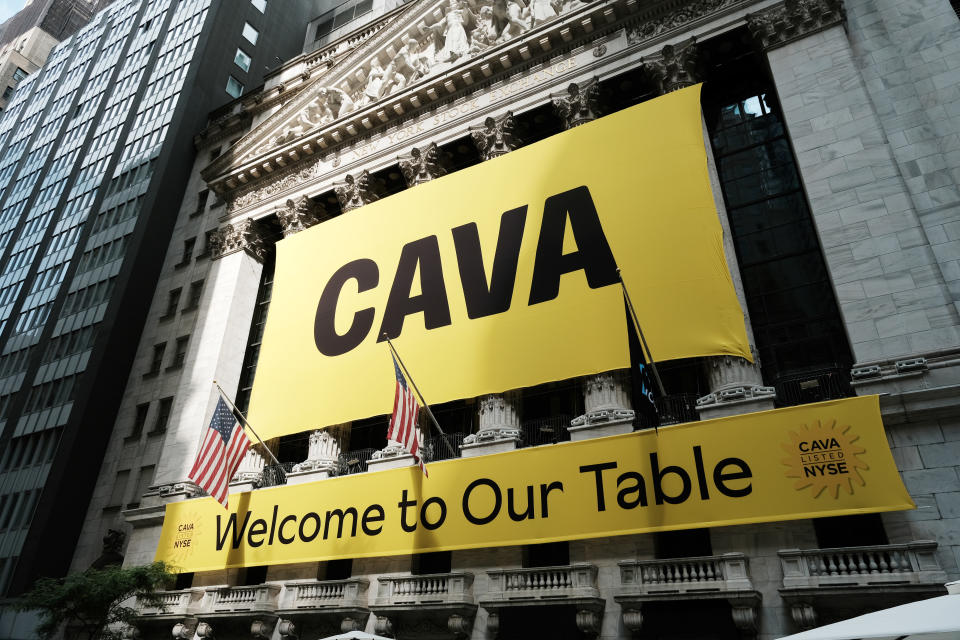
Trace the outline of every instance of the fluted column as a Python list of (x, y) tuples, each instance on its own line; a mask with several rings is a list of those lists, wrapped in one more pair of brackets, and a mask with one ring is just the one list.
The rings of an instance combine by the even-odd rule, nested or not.
[[(577, 440), (629, 432), (633, 429), (634, 413), (630, 396), (630, 379), (627, 371), (612, 371), (584, 377), (583, 384), (585, 414), (575, 418), (568, 427), (572, 439)], [(564, 127), (568, 130), (594, 120), (602, 115), (602, 107), (600, 103), (599, 78), (595, 77), (583, 83), (570, 83), (564, 95), (551, 97), (554, 110), (564, 123)]]
[(265, 461), (263, 456), (255, 449), (251, 447), (247, 452), (237, 469), (230, 483), (231, 489), (235, 492), (242, 492), (260, 487), (262, 483), (262, 478)]
[[(519, 412), (520, 394), (514, 390), (499, 394), (489, 394), (478, 398), (478, 433), (469, 435), (464, 439), (461, 449), (463, 457), (470, 457), (511, 450), (515, 449), (520, 441), (520, 423)], [(506, 154), (522, 145), (515, 133), (515, 122), (513, 113), (509, 111), (498, 117), (487, 117), (482, 125), (469, 128), (471, 136), (483, 160), (487, 161)]]
[[(723, 232), (724, 250), (738, 300), (743, 311), (748, 341), (754, 356), (754, 363), (738, 356), (705, 357), (704, 362), (710, 393), (698, 399), (698, 410), (704, 419), (773, 408), (774, 389), (763, 385), (752, 328), (747, 311), (746, 300), (719, 178), (714, 157), (704, 121), (703, 126), (707, 152), (708, 173)], [(698, 52), (695, 37), (674, 45), (666, 45), (658, 55), (644, 58), (642, 62), (647, 75), (662, 95), (701, 82), (698, 64)]]

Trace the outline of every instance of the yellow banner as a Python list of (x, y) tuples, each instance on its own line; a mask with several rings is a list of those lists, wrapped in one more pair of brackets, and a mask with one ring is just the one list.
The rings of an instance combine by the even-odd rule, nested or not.
[(168, 504), (156, 557), (187, 571), (344, 558), (397, 555), (442, 550), (513, 545), (668, 530), (906, 509), (915, 507), (900, 480), (883, 429), (876, 395), (686, 424), (629, 434), (428, 464), (429, 480), (415, 467), (354, 475), (230, 496), (229, 512), (210, 497)]
[(708, 177), (699, 100), (699, 85), (632, 107), (494, 159), (351, 211), (279, 242), (274, 290), (251, 402), (250, 419), (265, 439), (385, 413), (392, 410), (394, 375), (383, 334), (390, 335), (426, 399), (435, 404), (628, 366), (626, 319), (615, 267), (620, 267), (656, 360), (726, 354), (750, 357), (743, 320), (725, 260), (722, 233)]

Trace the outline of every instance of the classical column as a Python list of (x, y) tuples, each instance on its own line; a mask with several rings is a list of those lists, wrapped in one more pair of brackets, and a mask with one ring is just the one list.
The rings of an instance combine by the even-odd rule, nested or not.
[[(516, 448), (520, 442), (519, 393), (514, 390), (501, 394), (489, 394), (478, 398), (478, 412), (479, 424), (477, 433), (469, 435), (464, 439), (461, 449), (463, 457), (470, 457), (512, 450)], [(515, 122), (512, 112), (508, 112), (496, 118), (490, 117), (486, 118), (483, 125), (471, 127), (470, 132), (483, 161), (494, 159), (520, 147), (520, 142), (515, 133)]]
[(342, 212), (344, 213), (380, 199), (375, 190), (375, 185), (369, 171), (363, 170), (356, 178), (348, 173), (343, 182), (335, 183), (334, 188), (337, 197), (341, 205)]
[(521, 146), (518, 138), (515, 134), (515, 120), (512, 112), (509, 111), (503, 115), (496, 118), (490, 117), (486, 118), (483, 125), (470, 128), (470, 134), (483, 160), (490, 160), (512, 151)]
[(189, 348), (175, 394), (162, 453), (156, 465), (155, 484), (142, 499), (140, 508), (126, 512), (125, 517), (132, 526), (127, 562), (139, 564), (151, 561), (162, 520), (157, 518), (166, 503), (194, 497), (199, 490), (185, 479), (199, 451), (201, 430), (209, 423), (219, 397), (211, 382), (216, 379), (225, 390), (237, 389), (262, 272), (262, 261), (269, 249), (257, 223), (248, 219), (221, 227), (211, 238), (211, 263), (205, 279), (194, 335), (204, 338), (189, 341)]
[(262, 485), (263, 471), (265, 464), (264, 458), (256, 449), (251, 447), (247, 452), (234, 475), (230, 483), (231, 492), (238, 493), (252, 490), (258, 488)]
[[(702, 418), (712, 418), (773, 408), (775, 389), (764, 386), (755, 349), (752, 328), (747, 311), (746, 300), (719, 178), (705, 123), (703, 123), (709, 177), (723, 232), (724, 250), (738, 300), (743, 311), (747, 336), (754, 359), (754, 363), (737, 356), (706, 357), (705, 364), (710, 393), (697, 400), (698, 410)], [(658, 55), (643, 58), (642, 62), (647, 75), (662, 95), (692, 85), (701, 80), (698, 70), (698, 53), (695, 37), (674, 45), (666, 45)]]
[(410, 153), (399, 158), (399, 165), (408, 187), (413, 187), (442, 176), (446, 174), (446, 169), (441, 165), (439, 147), (434, 143), (430, 143), (428, 147), (422, 151), (414, 146)]
[(282, 228), (284, 238), (310, 227), (318, 223), (326, 217), (325, 210), (306, 196), (302, 196), (295, 201), (288, 199), (283, 207), (277, 209), (276, 214)]
[[(630, 378), (626, 371), (610, 371), (584, 378), (583, 385), (585, 413), (575, 418), (568, 427), (572, 440), (578, 440), (631, 432), (635, 415), (630, 396)], [(565, 94), (551, 98), (554, 110), (564, 123), (564, 127), (568, 130), (596, 119), (602, 115), (599, 90), (599, 78), (595, 77), (583, 83), (570, 83)]]
[(509, 391), (502, 394), (489, 394), (478, 398), (478, 409), (479, 425), (477, 433), (469, 435), (464, 439), (462, 447), (462, 457), (469, 457), (515, 449), (520, 440), (520, 427), (519, 410), (520, 393), (516, 391)]
[(322, 479), (337, 475), (338, 458), (340, 453), (340, 445), (333, 427), (326, 429), (312, 431), (309, 436), (308, 457), (305, 461), (294, 465), (291, 473), (287, 474), (287, 484), (295, 484)]

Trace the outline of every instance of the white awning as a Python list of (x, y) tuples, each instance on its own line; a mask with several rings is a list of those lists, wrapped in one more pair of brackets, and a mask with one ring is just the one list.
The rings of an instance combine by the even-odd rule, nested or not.
[(868, 639), (897, 640), (902, 638), (912, 640), (960, 640), (960, 594), (952, 594), (919, 601), (871, 613), (782, 638), (779, 640), (847, 640)]

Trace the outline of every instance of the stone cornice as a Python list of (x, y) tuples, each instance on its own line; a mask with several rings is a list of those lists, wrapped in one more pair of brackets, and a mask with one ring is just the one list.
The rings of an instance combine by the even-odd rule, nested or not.
[(809, 36), (831, 27), (845, 23), (846, 18), (842, 0), (785, 0), (785, 2), (757, 13), (746, 15), (746, 22), (753, 38), (767, 51)]
[[(294, 193), (295, 183), (289, 177), (296, 172), (305, 182), (320, 172), (320, 159), (327, 159), (336, 152), (392, 125), (507, 77), (519, 69), (529, 67), (586, 44), (592, 40), (626, 27), (631, 45), (648, 44), (688, 24), (708, 22), (715, 14), (724, 15), (758, 2), (754, 0), (724, 0), (672, 1), (641, 8), (638, 0), (618, 0), (608, 3), (592, 3), (530, 30), (513, 40), (492, 47), (447, 69), (443, 74), (428, 76), (400, 92), (348, 114), (279, 146), (253, 160), (230, 166), (227, 161), (204, 171), (204, 176), (213, 188), (232, 201), (227, 214), (232, 216), (272, 194), (283, 195)], [(304, 105), (298, 100), (286, 107), (288, 117)], [(284, 121), (280, 113), (271, 116), (271, 121)], [(370, 54), (364, 46), (364, 52), (354, 51), (353, 56)], [(266, 121), (257, 127), (261, 131), (269, 125)], [(410, 22), (398, 21), (400, 25), (410, 28)], [(654, 25), (650, 30), (643, 27), (649, 23)], [(263, 167), (275, 161), (268, 171)]]

